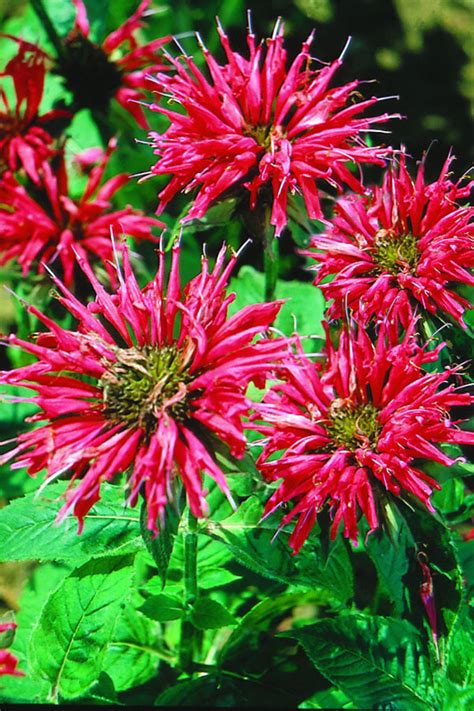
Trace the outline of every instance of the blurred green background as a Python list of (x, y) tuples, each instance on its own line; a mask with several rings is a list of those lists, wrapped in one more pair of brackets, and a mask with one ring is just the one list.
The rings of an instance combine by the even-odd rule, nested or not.
[[(235, 45), (243, 48), (246, 9), (251, 8), (254, 28), (261, 36), (270, 33), (276, 17), (281, 14), (286, 23), (289, 51), (294, 53), (312, 28), (316, 27), (315, 56), (327, 62), (338, 55), (349, 34), (353, 40), (338, 81), (357, 77), (378, 82), (365, 88), (378, 95), (400, 95), (400, 102), (386, 102), (384, 109), (398, 111), (406, 117), (402, 122), (392, 122), (393, 143), (403, 142), (416, 158), (432, 143), (433, 162), (438, 165), (451, 146), (458, 159), (457, 168), (461, 173), (473, 163), (472, 136), (472, 118), (474, 110), (474, 2), (470, 0), (276, 0), (269, 2), (242, 0), (201, 0), (197, 2), (156, 0), (153, 5), (158, 12), (152, 16), (144, 34), (149, 38), (171, 33), (178, 34), (199, 30), (212, 51), (218, 47), (213, 18), (218, 15), (230, 34)], [(87, 0), (87, 5), (98, 38), (117, 26), (138, 5), (138, 0)], [(5, 31), (27, 34), (33, 39), (38, 30), (27, 0), (0, 0), (0, 19)], [(70, 29), (73, 13), (68, 0), (49, 0), (55, 22), (63, 29)], [(182, 39), (187, 51), (193, 52), (197, 46), (193, 37)]]

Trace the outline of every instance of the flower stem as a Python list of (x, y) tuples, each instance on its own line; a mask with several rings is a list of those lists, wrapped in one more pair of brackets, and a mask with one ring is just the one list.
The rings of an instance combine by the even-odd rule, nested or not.
[(279, 271), (279, 259), (278, 240), (275, 236), (275, 228), (270, 224), (271, 210), (271, 206), (264, 204), (259, 213), (258, 227), (263, 247), (265, 282), (265, 301), (272, 301), (275, 297), (275, 292)]
[[(197, 520), (193, 514), (189, 511), (188, 518), (188, 529), (184, 538), (184, 598), (185, 606), (189, 610), (194, 603), (198, 595), (197, 572)], [(184, 672), (192, 667), (195, 643), (195, 630), (194, 626), (190, 620), (186, 618), (181, 622), (181, 632), (179, 650), (179, 665)]]
[(107, 116), (103, 111), (93, 110), (92, 112), (92, 116), (97, 127), (104, 147), (108, 147), (107, 146), (109, 142), (112, 137), (113, 133), (110, 126), (110, 122), (108, 121)]
[(65, 52), (63, 43), (46, 10), (43, 3), (43, 0), (31, 0), (31, 4), (47, 35), (50, 41), (54, 47), (60, 60), (64, 57)]
[[(265, 233), (264, 242), (264, 261), (265, 283), (265, 301), (272, 301), (275, 297), (275, 292), (279, 271), (279, 257), (278, 240), (272, 233), (269, 237)], [(273, 232), (272, 227), (269, 231)]]

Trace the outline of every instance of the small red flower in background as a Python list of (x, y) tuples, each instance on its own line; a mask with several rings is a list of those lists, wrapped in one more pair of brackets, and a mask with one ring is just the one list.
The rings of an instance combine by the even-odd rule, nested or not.
[(76, 262), (75, 251), (102, 261), (112, 280), (116, 278), (115, 268), (110, 264), (114, 257), (110, 235), (111, 228), (138, 239), (156, 240), (151, 231), (151, 227), (164, 227), (157, 219), (147, 217), (130, 206), (114, 212), (111, 208), (111, 198), (128, 180), (128, 175), (123, 173), (114, 176), (101, 185), (103, 174), (117, 141), (113, 138), (98, 164), (90, 172), (83, 196), (77, 202), (69, 197), (68, 178), (63, 154), (59, 159), (59, 165), (56, 169), (45, 161), (41, 167), (41, 181), (34, 193), (30, 192), (10, 175), (0, 181), (0, 265), (14, 259), (20, 264), (24, 277), (33, 270), (44, 272), (43, 264), (59, 259), (62, 268), (64, 281), (68, 285), (72, 284)]
[[(328, 503), (332, 517), (331, 537), (335, 537), (341, 522), (346, 537), (357, 542), (359, 510), (366, 518), (371, 532), (379, 526), (380, 509), (387, 492), (396, 497), (412, 496), (433, 512), (429, 495), (441, 485), (418, 468), (417, 460), (426, 459), (448, 466), (454, 462), (437, 447), (438, 443), (474, 443), (474, 434), (459, 429), (448, 417), (452, 406), (472, 404), (474, 398), (449, 384), (442, 388), (456, 368), (429, 373), (423, 370), (424, 365), (436, 360), (440, 347), (430, 352), (418, 346), (413, 337), (413, 325), (399, 345), (389, 341), (386, 327), (382, 324), (376, 343), (372, 343), (362, 328), (343, 331), (336, 350), (327, 336), (327, 357), (324, 366), (314, 364), (301, 352), (281, 370), (282, 383), (274, 386), (258, 407), (257, 416), (268, 424), (255, 424), (256, 428), (268, 437), (258, 463), (260, 470), (269, 481), (283, 480), (266, 505), (266, 516), (286, 502), (294, 501), (293, 509), (283, 517), (282, 525), (298, 518), (289, 542), (296, 554), (309, 534), (322, 507)], [(284, 454), (273, 460), (271, 455), (282, 450)]]
[(147, 128), (148, 124), (142, 109), (136, 101), (142, 101), (144, 97), (143, 90), (147, 85), (146, 75), (151, 71), (156, 72), (164, 69), (163, 63), (157, 60), (157, 50), (170, 39), (165, 37), (140, 45), (134, 35), (144, 25), (143, 18), (150, 5), (149, 0), (143, 0), (133, 15), (120, 27), (108, 35), (100, 46), (89, 39), (90, 31), (86, 8), (82, 0), (72, 0), (77, 12), (74, 28), (66, 39), (64, 56), (59, 58), (56, 71), (65, 78), (67, 88), (73, 93), (75, 104), (79, 109), (83, 107), (105, 111), (112, 97), (131, 114), (142, 128)]
[(141, 491), (147, 502), (149, 528), (154, 531), (173, 490), (173, 479), (182, 479), (193, 515), (206, 516), (207, 507), (201, 479), (204, 471), (230, 496), (224, 475), (212, 454), (214, 438), (227, 444), (233, 456), (241, 458), (245, 450), (242, 416), (248, 416), (250, 403), (244, 394), (251, 380), (262, 388), (276, 361), (288, 353), (287, 339), (253, 339), (273, 323), (282, 302), (246, 306), (227, 321), (227, 309), (235, 295), (226, 296), (225, 285), (236, 259), (234, 255), (226, 266), (223, 248), (211, 273), (204, 257), (201, 272), (181, 292), (178, 273), (179, 248), (175, 246), (167, 289), (164, 282), (164, 254), (160, 252), (157, 276), (141, 290), (129, 265), (128, 251), (123, 250), (123, 274), (119, 271), (119, 287), (113, 295), (106, 292), (85, 260), (79, 260), (96, 293), (95, 300), (83, 306), (56, 277), (54, 281), (62, 294), (59, 299), (78, 321), (77, 331), (65, 330), (32, 306), (27, 307), (49, 328), (33, 344), (10, 335), (9, 342), (38, 357), (35, 364), (0, 374), (0, 383), (19, 384), (37, 392), (31, 399), (41, 410), (31, 421), (44, 422), (38, 429), (19, 435), (16, 448), (0, 458), (2, 464), (16, 456), (12, 469), (25, 467), (32, 477), (46, 468), (49, 482), (67, 470), (73, 475), (60, 518), (72, 509), (80, 521), (99, 498), (101, 483), (129, 470), (129, 503), (134, 506)]
[(290, 67), (286, 68), (286, 52), (283, 48), (283, 25), (277, 22), (272, 38), (257, 46), (251, 28), (247, 38), (250, 55), (249, 60), (231, 50), (227, 36), (219, 25), (218, 30), (228, 61), (221, 67), (204, 46), (203, 51), (212, 82), (204, 76), (191, 58), (186, 55), (178, 59), (166, 55), (177, 74), (157, 75), (158, 93), (175, 101), (185, 110), (185, 114), (154, 104), (149, 108), (167, 116), (172, 124), (163, 135), (151, 132), (158, 161), (151, 169), (150, 174), (172, 174), (172, 179), (160, 194), (159, 213), (163, 210), (170, 199), (180, 191), (199, 190), (185, 220), (202, 217), (213, 201), (234, 186), (244, 186), (250, 193), (250, 208), (254, 207), (265, 191), (264, 201), (272, 206), (271, 222), (279, 236), (287, 221), (287, 194), (297, 191), (303, 194), (310, 218), (320, 218), (321, 212), (317, 181), (322, 179), (339, 189), (344, 183), (356, 191), (361, 189), (360, 181), (348, 170), (347, 162), (381, 164), (391, 149), (367, 146), (359, 134), (393, 117), (388, 114), (361, 118), (360, 114), (379, 100), (375, 97), (356, 103), (350, 103), (360, 82), (356, 80), (332, 89), (328, 87), (342, 63), (341, 57), (319, 71), (311, 69), (311, 35)]
[(46, 70), (45, 63), (46, 55), (35, 45), (13, 37), (6, 36), (18, 43), (18, 53), (7, 64), (0, 77), (8, 77), (12, 80), (17, 104), (13, 108), (9, 102), (5, 90), (0, 87), (0, 100), (3, 105), (0, 109), (0, 173), (6, 170), (15, 171), (22, 167), (34, 183), (39, 182), (38, 167), (45, 160), (54, 156), (53, 139), (49, 132), (53, 121), (71, 116), (68, 111), (54, 110), (39, 116), (39, 110), (43, 95)]
[[(459, 206), (458, 201), (468, 196), (474, 183), (452, 182), (447, 174), (453, 157), (448, 157), (438, 179), (431, 184), (424, 180), (424, 159), (419, 165), (415, 181), (407, 172), (405, 156), (402, 152), (398, 169), (393, 166), (387, 171), (381, 187), (374, 187), (366, 196), (349, 195), (336, 202), (336, 214), (326, 233), (313, 238), (312, 247), (322, 252), (305, 252), (319, 262), (316, 281), (326, 297), (334, 300), (328, 311), (329, 317), (341, 317), (348, 306), (361, 324), (366, 324), (373, 318), (384, 319), (387, 312), (393, 325), (407, 327), (415, 311), (420, 308), (439, 316), (449, 315), (464, 326), (462, 318), (466, 308), (470, 308), (470, 303), (452, 290), (456, 283), (474, 285), (474, 279), (467, 269), (474, 264), (474, 208)], [(329, 275), (336, 275), (329, 284), (320, 283)]]
[[(24, 676), (24, 672), (17, 669), (18, 660), (15, 656), (6, 650), (0, 648), (0, 675)], [(5, 623), (0, 623), (0, 634), (16, 629), (16, 624), (12, 622)]]

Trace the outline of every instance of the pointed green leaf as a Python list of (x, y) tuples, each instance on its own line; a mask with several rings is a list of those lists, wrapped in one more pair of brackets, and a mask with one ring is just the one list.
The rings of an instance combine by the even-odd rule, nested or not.
[(49, 682), (51, 700), (57, 702), (59, 697), (70, 699), (81, 697), (96, 682), (102, 667), (102, 661), (112, 637), (119, 608), (125, 601), (130, 592), (133, 574), (132, 557), (116, 557), (94, 560), (72, 571), (47, 601), (31, 636), (29, 650), (33, 675)]
[(62, 502), (58, 499), (64, 492), (68, 482), (62, 482), (50, 485), (39, 497), (34, 492), (13, 501), (0, 511), (0, 561), (19, 560), (65, 560), (84, 561), (93, 557), (118, 553), (124, 554), (140, 550), (142, 543), (137, 512), (124, 507), (122, 491), (119, 487), (103, 484), (101, 498), (86, 517), (83, 533), (78, 535), (76, 518), (70, 517), (58, 525), (55, 521)]
[(250, 647), (249, 641), (252, 637), (268, 630), (271, 626), (275, 625), (277, 620), (290, 612), (294, 608), (301, 605), (316, 605), (327, 604), (329, 601), (324, 592), (318, 591), (313, 591), (306, 593), (284, 593), (271, 598), (267, 598), (259, 602), (239, 620), (238, 626), (234, 629), (220, 651), (219, 660), (227, 663), (243, 650)]
[(355, 703), (358, 708), (389, 708), (400, 711), (426, 709), (432, 696), (431, 683), (427, 659), (421, 656), (417, 632), (414, 627), (403, 621), (379, 617), (366, 617), (362, 615), (350, 615), (333, 619), (328, 619), (281, 635), (297, 639), (317, 669)]
[(161, 580), (162, 588), (165, 586), (168, 568), (180, 520), (180, 516), (172, 506), (168, 505), (166, 508), (164, 524), (162, 525), (158, 521), (159, 534), (154, 537), (147, 526), (147, 513), (146, 504), (144, 503), (141, 508), (140, 519), (141, 532), (147, 548), (156, 564), (159, 576)]
[(236, 624), (236, 620), (221, 604), (214, 600), (206, 598), (198, 598), (193, 607), (190, 618), (195, 627), (202, 630), (211, 629), (215, 629)]
[(156, 648), (159, 637), (159, 626), (155, 623), (128, 605), (121, 613), (104, 658), (103, 669), (112, 680), (114, 688), (119, 692), (141, 685), (156, 675), (161, 653)]
[(162, 594), (148, 598), (139, 610), (148, 618), (161, 622), (165, 622), (180, 619), (184, 615), (182, 599), (174, 595)]
[(271, 579), (305, 588), (324, 587), (342, 601), (346, 601), (353, 593), (352, 569), (343, 541), (336, 541), (331, 547), (326, 560), (323, 559), (320, 542), (314, 535), (297, 556), (293, 556), (288, 543), (288, 533), (282, 531), (275, 537), (278, 527), (278, 518), (261, 521), (263, 506), (255, 496), (244, 501), (236, 512), (224, 520), (217, 522), (209, 522), (205, 531), (210, 535), (224, 542), (237, 561), (255, 573)]

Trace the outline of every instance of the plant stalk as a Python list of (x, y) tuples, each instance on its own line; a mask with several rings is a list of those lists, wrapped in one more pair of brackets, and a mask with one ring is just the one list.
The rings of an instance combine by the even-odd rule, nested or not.
[(56, 50), (59, 60), (63, 59), (65, 54), (65, 50), (63, 42), (52, 22), (42, 0), (31, 0), (31, 4), (33, 9), (41, 23), (50, 41)]
[[(197, 571), (197, 518), (189, 511), (188, 518), (188, 530), (184, 538), (184, 590), (185, 606), (189, 612), (196, 599), (198, 594)], [(183, 671), (191, 670), (195, 648), (195, 628), (191, 621), (185, 617), (181, 624), (181, 630), (179, 650), (179, 665)]]
[(274, 227), (267, 227), (264, 232), (264, 236), (263, 240), (264, 244), (264, 261), (265, 283), (265, 301), (274, 301), (276, 286), (279, 273), (279, 255), (278, 240), (274, 235)]

